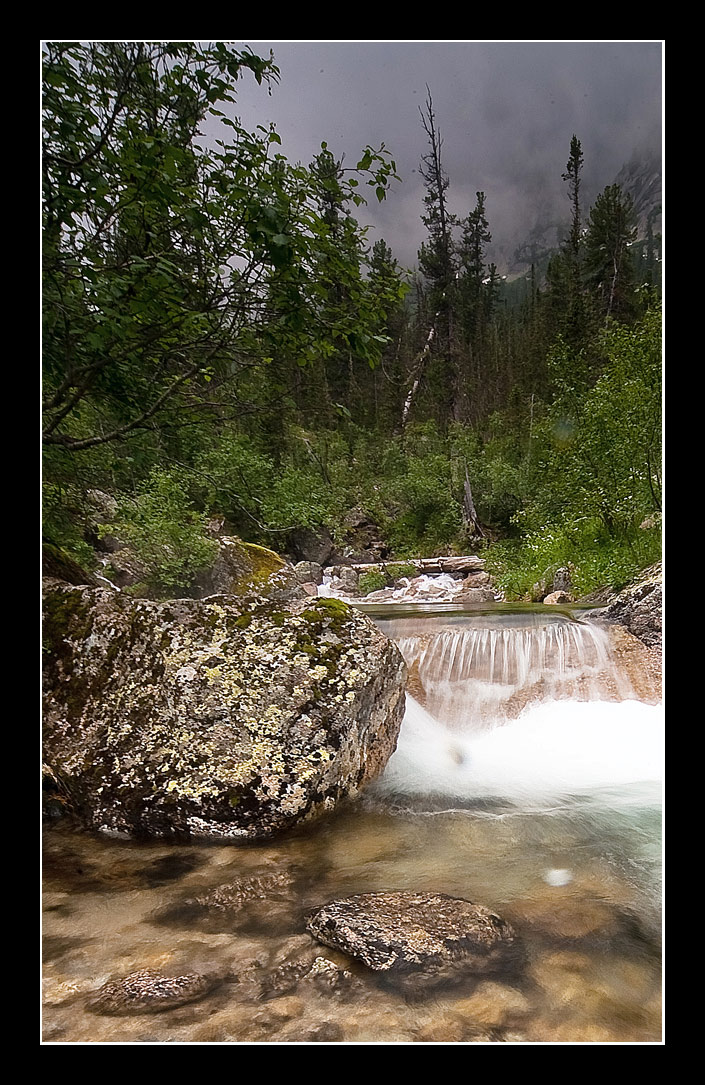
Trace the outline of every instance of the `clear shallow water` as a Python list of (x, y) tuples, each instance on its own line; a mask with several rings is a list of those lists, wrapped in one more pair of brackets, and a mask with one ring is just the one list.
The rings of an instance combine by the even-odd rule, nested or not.
[[(473, 726), (473, 718), (440, 720), (415, 697), (410, 700), (398, 748), (384, 776), (358, 802), (274, 844), (240, 847), (137, 844), (99, 839), (60, 823), (47, 830), (45, 846), (45, 1041), (66, 1043), (175, 1042), (409, 1043), (414, 1042), (647, 1043), (660, 1042), (660, 708), (631, 700), (534, 702), (496, 727)], [(496, 908), (520, 933), (527, 958), (520, 978), (477, 978), (418, 1000), (376, 985), (368, 973), (311, 941), (304, 928), (306, 912), (335, 897), (384, 889), (444, 892)], [(152, 1016), (104, 1017), (88, 1012), (85, 999), (105, 981), (139, 968), (157, 968), (172, 976), (191, 971), (226, 971), (227, 978), (201, 1001)], [(283, 890), (236, 913), (195, 915), (178, 907), (218, 887), (265, 874), (283, 876)], [(351, 987), (326, 991), (304, 981), (288, 985), (286, 969), (321, 953), (352, 971)], [(415, 694), (427, 697), (417, 673)], [(418, 636), (408, 626), (394, 635)]]

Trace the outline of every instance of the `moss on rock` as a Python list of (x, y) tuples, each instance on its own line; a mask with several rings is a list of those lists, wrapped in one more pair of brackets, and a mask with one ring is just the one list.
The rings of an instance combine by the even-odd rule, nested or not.
[[(279, 582), (286, 575), (287, 567), (286, 561), (273, 551), (258, 545), (244, 542), (235, 536), (221, 536), (218, 540), (218, 554), (211, 566), (197, 577), (192, 595), (201, 599), (214, 595), (232, 595), (243, 596), (264, 591), (268, 595), (270, 586), (274, 595), (284, 585)], [(291, 580), (295, 582), (292, 569)]]
[(76, 800), (77, 810), (89, 825), (121, 832), (169, 835), (175, 833), (231, 838), (268, 836), (337, 803), (382, 769), (395, 746), (403, 712), (403, 663), (395, 646), (365, 617), (336, 599), (294, 604), (284, 610), (262, 601), (249, 612), (234, 601), (135, 602), (105, 591), (52, 586), (47, 597), (46, 623), (51, 641), (62, 648), (49, 654), (46, 668), (45, 759)]
[(45, 541), (42, 545), (42, 575), (54, 579), (60, 580), (73, 585), (85, 585), (96, 586), (97, 582), (94, 576), (90, 574), (63, 550), (54, 544)]
[(286, 565), (285, 560), (273, 551), (257, 544), (247, 543), (242, 543), (243, 550), (250, 560), (251, 566), (251, 582), (256, 585), (268, 580), (272, 576), (281, 571)]

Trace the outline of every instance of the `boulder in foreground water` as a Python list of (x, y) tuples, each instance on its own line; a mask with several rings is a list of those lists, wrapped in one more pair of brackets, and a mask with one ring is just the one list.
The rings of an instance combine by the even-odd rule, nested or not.
[(204, 997), (218, 982), (216, 978), (197, 973), (189, 973), (179, 976), (165, 976), (151, 969), (136, 971), (120, 979), (105, 983), (88, 1001), (87, 1007), (91, 1012), (108, 1015), (123, 1015), (159, 1012), (184, 1005)]
[(284, 605), (264, 602), (246, 610), (236, 598), (215, 600), (133, 601), (121, 593), (50, 583), (44, 599), (45, 668), (44, 760), (78, 814), (90, 828), (133, 835), (186, 836), (236, 840), (268, 837), (335, 806), (381, 772), (395, 748), (403, 714), (405, 665), (398, 650), (368, 618), (336, 600), (312, 600)]
[(323, 944), (340, 950), (356, 959), (381, 976), (419, 986), (431, 985), (468, 974), (491, 972), (500, 969), (509, 962), (515, 951), (516, 937), (510, 925), (490, 909), (465, 900), (444, 895), (407, 892), (382, 892), (359, 895), (331, 902), (309, 916), (307, 926), (311, 934)]

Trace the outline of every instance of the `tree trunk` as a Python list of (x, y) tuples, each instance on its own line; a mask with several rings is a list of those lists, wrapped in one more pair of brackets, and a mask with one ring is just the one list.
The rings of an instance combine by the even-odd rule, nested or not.
[(467, 463), (465, 466), (465, 476), (463, 498), (463, 513), (464, 519), (470, 530), (470, 534), (478, 534), (484, 537), (484, 533), (478, 519), (477, 513), (475, 508), (468, 475)]

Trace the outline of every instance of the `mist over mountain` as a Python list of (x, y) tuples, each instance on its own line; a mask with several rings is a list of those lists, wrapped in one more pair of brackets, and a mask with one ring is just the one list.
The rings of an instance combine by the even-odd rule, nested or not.
[(661, 160), (654, 155), (645, 155), (641, 157), (633, 157), (620, 171), (615, 179), (615, 183), (620, 185), (624, 191), (632, 197), (637, 218), (638, 238), (646, 238), (648, 222), (650, 215), (652, 220), (652, 230), (657, 234), (661, 229), (662, 181)]
[(508, 274), (558, 245), (571, 215), (563, 175), (573, 133), (581, 140), (585, 158), (582, 193), (585, 212), (604, 188), (620, 176), (644, 193), (654, 187), (647, 178), (660, 172), (662, 101), (662, 43), (657, 41), (583, 42), (379, 41), (251, 41), (251, 49), (266, 56), (271, 48), (282, 76), (270, 93), (248, 81), (240, 82), (236, 109), (246, 126), (275, 123), (289, 160), (310, 163), (325, 139), (332, 153), (348, 167), (354, 166), (365, 146), (385, 144), (395, 159), (401, 183), (395, 183), (384, 204), (372, 199), (356, 216), (368, 227), (370, 243), (384, 237), (402, 267), (415, 268), (426, 231), (422, 223), (424, 188), (419, 166), (427, 147), (420, 113), (430, 92), (442, 140), (443, 165), (449, 179), (448, 202), (451, 213), (462, 219), (475, 207), (477, 191), (484, 191), (492, 239), (489, 258)]
[[(527, 273), (533, 263), (538, 270), (544, 267), (550, 255), (559, 249), (569, 230), (569, 210), (566, 197), (559, 209), (547, 197), (544, 207), (537, 209), (535, 222), (524, 238), (515, 243), (509, 240), (493, 247), (492, 256), (500, 272), (511, 279)], [(661, 232), (662, 173), (660, 156), (647, 150), (640, 155), (633, 155), (606, 184), (618, 184), (633, 200), (636, 219), (638, 240), (644, 240), (647, 235), (648, 221), (650, 216), (654, 235)], [(583, 221), (587, 224), (590, 208), (601, 190), (586, 193), (582, 203)]]

